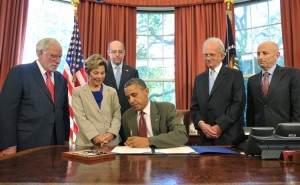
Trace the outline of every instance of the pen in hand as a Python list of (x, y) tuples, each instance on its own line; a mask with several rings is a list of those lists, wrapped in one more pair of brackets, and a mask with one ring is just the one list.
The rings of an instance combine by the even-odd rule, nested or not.
[(132, 131), (131, 129), (130, 132), (130, 136), (133, 136)]

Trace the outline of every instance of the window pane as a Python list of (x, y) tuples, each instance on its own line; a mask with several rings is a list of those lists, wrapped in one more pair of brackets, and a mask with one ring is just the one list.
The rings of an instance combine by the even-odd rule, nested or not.
[[(175, 104), (174, 61), (174, 13), (166, 12), (146, 12), (148, 13), (143, 12), (139, 13), (138, 11), (137, 20), (137, 62), (136, 67), (139, 72), (139, 76), (145, 81), (150, 90), (149, 98), (153, 101), (167, 101)], [(147, 28), (149, 28), (147, 34), (146, 33)]]
[[(272, 41), (278, 44), (280, 50), (283, 50), (282, 34), (281, 25), (280, 4), (280, 0), (267, 0), (263, 2), (259, 2), (255, 1), (247, 3), (236, 4), (234, 12), (235, 13), (236, 37), (236, 43), (237, 55), (239, 62), (240, 67), (244, 75), (251, 75), (260, 72), (261, 70), (257, 62), (257, 55), (256, 57), (257, 48), (262, 42), (267, 41)], [(276, 63), (284, 67), (283, 54), (282, 52), (280, 59)]]
[(154, 60), (149, 60), (148, 65), (148, 78), (156, 78), (163, 77), (162, 66), (163, 68), (163, 63), (162, 59), (152, 59)]
[(137, 25), (140, 25), (137, 28), (137, 34), (140, 35), (147, 35), (148, 33), (148, 14), (137, 14)]
[(149, 33), (147, 34), (152, 35), (162, 35), (162, 14), (149, 14)]
[(167, 57), (173, 58), (174, 56), (174, 36), (165, 36), (163, 37), (164, 39), (164, 46), (163, 50), (164, 54), (164, 57), (169, 58)]
[(172, 14), (164, 14), (164, 29), (163, 34), (166, 35), (174, 35), (174, 28), (175, 30), (174, 25), (175, 25), (174, 20), (175, 22), (174, 17), (174, 15)]
[(164, 37), (158, 36), (149, 36), (148, 47), (149, 45), (149, 57), (152, 58), (162, 58), (163, 54), (163, 40), (162, 38)]
[(252, 5), (251, 6), (251, 16), (248, 17), (250, 18), (252, 23), (251, 26), (252, 27), (256, 27), (266, 25), (268, 24), (268, 3), (266, 2), (261, 2), (263, 3), (259, 3)]
[(37, 59), (35, 51), (36, 43), (40, 40), (47, 37), (51, 37), (55, 38), (59, 41), (62, 46), (63, 50), (63, 54), (60, 65), (58, 69), (59, 71), (63, 71), (64, 65), (66, 58), (67, 52), (71, 38), (72, 33), (74, 24), (74, 7), (69, 3), (64, 3), (55, 1), (45, 0), (29, 0), (28, 18), (26, 32), (24, 50), (22, 63), (28, 63), (32, 62)]

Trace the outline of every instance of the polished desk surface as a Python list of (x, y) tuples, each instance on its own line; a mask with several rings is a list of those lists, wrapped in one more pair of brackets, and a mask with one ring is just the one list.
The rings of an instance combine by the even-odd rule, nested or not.
[[(251, 157), (243, 155), (220, 154), (182, 155), (118, 155), (113, 159), (108, 160), (92, 164), (86, 164), (70, 160), (61, 159), (60, 153), (70, 149), (64, 146), (52, 146), (50, 147), (43, 147), (20, 152), (16, 156), (4, 159), (0, 159), (0, 184), (13, 183), (17, 184), (28, 183), (48, 183), (55, 184), (64, 183), (68, 184), (73, 183), (90, 184), (157, 184), (161, 185), (176, 184), (275, 184), (282, 184), (289, 183), (296, 184), (300, 183), (300, 165), (282, 162), (278, 160), (262, 160), (258, 157)], [(88, 149), (86, 148), (76, 148), (79, 149)]]

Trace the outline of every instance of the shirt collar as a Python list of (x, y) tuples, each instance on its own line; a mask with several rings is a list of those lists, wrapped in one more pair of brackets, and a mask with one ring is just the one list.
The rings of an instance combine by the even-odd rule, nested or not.
[(215, 69), (209, 69), (209, 73), (211, 70), (213, 70), (217, 73), (215, 74), (218, 74), (222, 66), (222, 62), (220, 62), (220, 63)]
[[(148, 100), (148, 104), (147, 105), (142, 111), (146, 114), (150, 116), (150, 103), (151, 105), (150, 100)], [(139, 115), (141, 111), (138, 111), (138, 113)]]
[(268, 75), (273, 75), (273, 74), (275, 70), (277, 65), (275, 65), (271, 67), (268, 71), (262, 70), (262, 77), (264, 73), (264, 72), (268, 72), (270, 74)]
[[(36, 62), (39, 68), (42, 75), (45, 75), (46, 71), (47, 72), (42, 66), (39, 60), (36, 60)], [(51, 79), (53, 77), (54, 73), (55, 72), (51, 72), (51, 77), (52, 75)]]
[[(115, 67), (118, 65), (116, 65), (112, 62), (111, 61), (112, 68), (115, 69)], [(123, 65), (123, 62), (119, 65), (120, 69), (122, 69)]]

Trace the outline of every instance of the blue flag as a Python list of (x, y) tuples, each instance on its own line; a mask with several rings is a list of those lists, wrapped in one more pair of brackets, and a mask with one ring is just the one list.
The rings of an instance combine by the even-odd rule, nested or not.
[(231, 22), (228, 15), (227, 16), (227, 27), (226, 34), (225, 47), (225, 51), (226, 55), (223, 61), (223, 64), (231, 67), (236, 66), (238, 69), (238, 64), (236, 58), (236, 46), (233, 37), (232, 27)]

